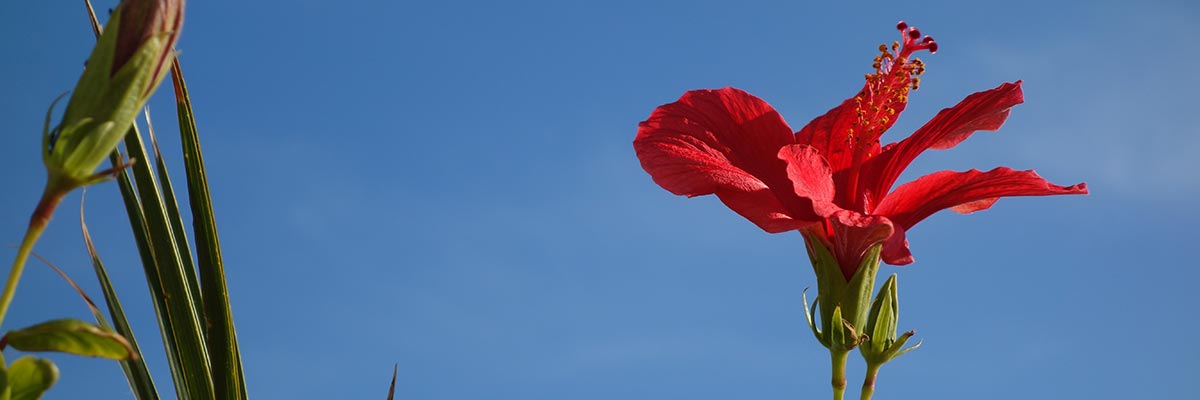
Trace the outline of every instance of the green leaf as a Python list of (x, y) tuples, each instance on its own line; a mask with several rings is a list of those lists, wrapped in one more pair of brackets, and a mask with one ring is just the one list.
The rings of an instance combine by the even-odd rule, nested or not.
[[(129, 169), (134, 183), (121, 188), (146, 276), (146, 280), (150, 288), (177, 392), (188, 393), (188, 398), (199, 399), (217, 398), (213, 392), (211, 366), (205, 344), (204, 317), (200, 313), (198, 294), (192, 289), (196, 282), (187, 280), (190, 275), (184, 267), (183, 257), (190, 256), (186, 250), (178, 248), (172, 224), (182, 224), (181, 220), (173, 220), (168, 217), (164, 200), (159, 190), (158, 182), (148, 162), (137, 162)], [(139, 160), (150, 160), (139, 132), (135, 127), (127, 137), (125, 144), (131, 158)]]
[(210, 325), (206, 339), (213, 370), (213, 385), (219, 397), (232, 400), (247, 398), (235, 328), (228, 296), (222, 256), (207, 178), (196, 125), (188, 91), (179, 63), (176, 59), (172, 66), (172, 80), (175, 90), (177, 109), (189, 197), (189, 205), (193, 215), (193, 232), (196, 244), (196, 255), (205, 319)]
[(51, 360), (27, 356), (14, 361), (7, 373), (7, 381), (11, 400), (35, 400), (40, 398), (57, 380), (59, 376), (59, 370)]
[[(116, 332), (126, 338), (135, 354), (141, 354), (136, 339), (124, 313), (122, 305), (113, 288), (106, 269), (94, 245), (85, 221), (83, 203), (81, 198), (80, 217), (81, 231), (99, 283), (103, 293)], [(133, 393), (138, 400), (158, 400), (159, 396), (152, 378), (145, 363), (123, 359), (120, 364)], [(103, 315), (92, 305), (94, 315), (98, 323), (103, 327), (109, 327)], [(124, 180), (122, 184), (128, 184), (127, 176), (121, 176)], [(84, 296), (81, 289), (76, 289)]]
[(61, 319), (46, 322), (29, 327), (8, 332), (0, 342), (6, 342), (15, 349), (26, 351), (53, 351), (91, 357), (98, 357), (116, 360), (122, 360), (136, 357), (129, 344), (124, 338), (112, 331), (76, 319)]

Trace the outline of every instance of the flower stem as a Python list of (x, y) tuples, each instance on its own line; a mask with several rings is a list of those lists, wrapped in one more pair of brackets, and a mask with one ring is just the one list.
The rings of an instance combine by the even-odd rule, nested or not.
[(0, 325), (2, 325), (8, 309), (15, 295), (16, 289), (27, 261), (32, 252), (34, 245), (40, 237), (48, 224), (53, 212), (66, 195), (67, 191), (53, 190), (48, 189), (43, 195), (31, 217), (30, 222), (11, 269), (9, 276), (2, 293), (0, 293)]
[(861, 393), (860, 400), (869, 400), (872, 398), (874, 391), (876, 379), (880, 368), (883, 364), (868, 363), (867, 370), (864, 380)]
[(839, 351), (831, 350), (833, 400), (843, 400), (845, 390), (847, 383), (845, 374), (846, 364), (849, 352), (847, 351)]

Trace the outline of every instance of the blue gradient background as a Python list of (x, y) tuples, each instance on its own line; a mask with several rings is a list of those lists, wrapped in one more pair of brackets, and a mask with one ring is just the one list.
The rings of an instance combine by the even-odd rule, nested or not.
[[(768, 100), (796, 128), (858, 91), (879, 43), (895, 41), (894, 23), (902, 18), (937, 38), (941, 47), (904, 115), (884, 141), (896, 141), (967, 94), (1023, 78), (1026, 98), (999, 133), (982, 133), (952, 150), (925, 154), (902, 180), (944, 168), (1032, 167), (1057, 184), (1089, 183), (1091, 196), (1005, 199), (977, 215), (936, 214), (908, 234), (917, 262), (905, 268), (883, 267), (883, 274), (900, 273), (901, 329), (917, 329), (924, 347), (884, 367), (876, 399), (1193, 399), (1200, 356), (1194, 228), (1200, 222), (1196, 96), (1200, 6), (1193, 2), (1065, 1), (955, 2), (814, 2), (632, 1), (470, 2), (192, 1), (179, 47), (201, 130), (249, 388), (255, 399), (383, 399), (394, 362), (399, 363), (398, 399), (816, 399), (829, 397), (827, 355), (803, 322), (801, 290), (815, 284), (799, 234), (766, 234), (710, 197), (684, 200), (658, 188), (640, 168), (631, 146), (637, 122), (691, 88), (737, 86)], [(72, 88), (93, 41), (81, 2), (56, 0), (0, 4), (0, 125), (4, 193), (0, 198), (0, 243), (17, 243), (45, 179), (38, 153), (43, 112), (55, 96)], [(88, 190), (88, 220), (165, 398), (173, 397), (146, 285), (114, 183)], [(70, 288), (45, 267), (31, 263), (5, 327), (89, 313)], [(131, 399), (117, 364), (101, 360), (55, 357), (64, 376), (47, 398)], [(37, 248), (100, 297), (80, 236), (76, 194), (68, 199)], [(169, 89), (151, 102), (163, 149), (179, 148)], [(854, 398), (863, 367), (855, 355), (849, 375)], [(180, 156), (168, 153), (176, 182), (183, 182)]]

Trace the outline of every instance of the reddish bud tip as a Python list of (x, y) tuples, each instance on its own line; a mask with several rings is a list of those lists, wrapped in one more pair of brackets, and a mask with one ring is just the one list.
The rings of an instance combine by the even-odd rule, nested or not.
[(936, 42), (932, 42), (928, 44), (928, 49), (930, 52), (930, 54), (936, 54), (937, 50), (938, 50), (938, 46)]
[(934, 40), (931, 36), (927, 35), (922, 39), (923, 44), (924, 43), (933, 43), (934, 41)]
[(903, 21), (899, 21), (897, 25), (897, 30), (902, 31), (906, 30), (908, 27), (907, 23)]
[(913, 27), (909, 29), (908, 34), (909, 38), (914, 39), (914, 40), (920, 37), (921, 37), (920, 31), (915, 27)]

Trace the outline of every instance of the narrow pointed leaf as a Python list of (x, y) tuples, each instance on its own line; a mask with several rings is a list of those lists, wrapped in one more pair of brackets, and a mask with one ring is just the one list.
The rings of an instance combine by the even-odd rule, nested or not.
[(9, 400), (35, 400), (40, 398), (57, 380), (59, 376), (59, 370), (51, 360), (27, 356), (14, 361), (7, 373), (7, 382), (9, 386)]
[[(191, 398), (205, 399), (214, 398), (208, 354), (205, 344), (205, 333), (198, 310), (197, 294), (192, 291), (193, 283), (188, 282), (189, 273), (185, 270), (181, 252), (177, 245), (171, 223), (183, 223), (168, 217), (165, 204), (160, 192), (157, 178), (152, 171), (149, 162), (134, 163), (131, 169), (142, 214), (136, 218), (143, 224), (144, 230), (135, 230), (135, 234), (145, 234), (138, 242), (147, 245), (151, 260), (142, 260), (147, 270), (147, 281), (151, 283), (152, 296), (155, 300), (165, 343), (178, 364), (174, 369), (177, 379), (183, 380), (180, 390), (191, 393)], [(150, 160), (136, 127), (125, 139), (126, 148), (132, 159)]]
[(32, 252), (32, 255), (53, 270), (77, 292), (90, 310), (100, 326), (106, 329), (111, 329), (101, 312), (94, 302), (73, 279), (68, 276), (64, 271), (36, 252)]
[(155, 168), (159, 181), (167, 220), (171, 222), (170, 227), (175, 243), (175, 247), (180, 253), (180, 259), (184, 280), (188, 285), (190, 291), (201, 297), (195, 305), (197, 315), (205, 315), (201, 306), (203, 298), (197, 277), (190, 244), (187, 239), (187, 235), (170, 176), (160, 149), (159, 149), (148, 107), (144, 113), (147, 125), (147, 131), (154, 152)]
[[(99, 283), (112, 320), (114, 330), (127, 339), (135, 354), (141, 354), (137, 341), (125, 315), (123, 309), (92, 240), (85, 221), (83, 204), (81, 199), (80, 216), (81, 231)], [(120, 364), (133, 393), (138, 400), (158, 400), (159, 396), (151, 376), (145, 363), (139, 361), (121, 360)], [(94, 315), (101, 326), (108, 328), (108, 324), (103, 315), (92, 305)], [(76, 286), (81, 296), (87, 296)], [(122, 175), (127, 183), (128, 178)]]
[[(163, 283), (160, 279), (157, 264), (150, 240), (150, 235), (137, 189), (133, 181), (132, 172), (127, 169), (120, 172), (117, 176), (118, 185), (120, 190), (133, 233), (133, 237), (141, 259), (149, 290), (152, 295), (154, 307), (160, 331), (166, 351), (166, 356), (175, 388), (180, 392), (186, 392), (187, 383), (184, 379), (182, 362), (177, 351), (174, 351), (175, 343), (170, 334), (172, 323), (165, 317), (166, 307), (166, 300), (159, 296), (164, 292)], [(110, 157), (110, 165), (120, 165), (121, 155), (115, 151)]]
[(208, 349), (214, 368), (213, 380), (217, 393), (228, 399), (246, 399), (246, 392), (235, 328), (226, 285), (224, 267), (208, 183), (191, 102), (179, 62), (176, 60), (172, 67), (172, 81), (174, 85), (188, 187), (189, 203), (193, 216), (193, 228), (195, 237), (204, 311), (210, 326), (207, 338)]
[(25, 351), (43, 351), (60, 352), (91, 357), (97, 357), (120, 360), (136, 357), (127, 340), (112, 331), (76, 319), (61, 319), (46, 322), (29, 327), (8, 332), (3, 340), (15, 349)]

